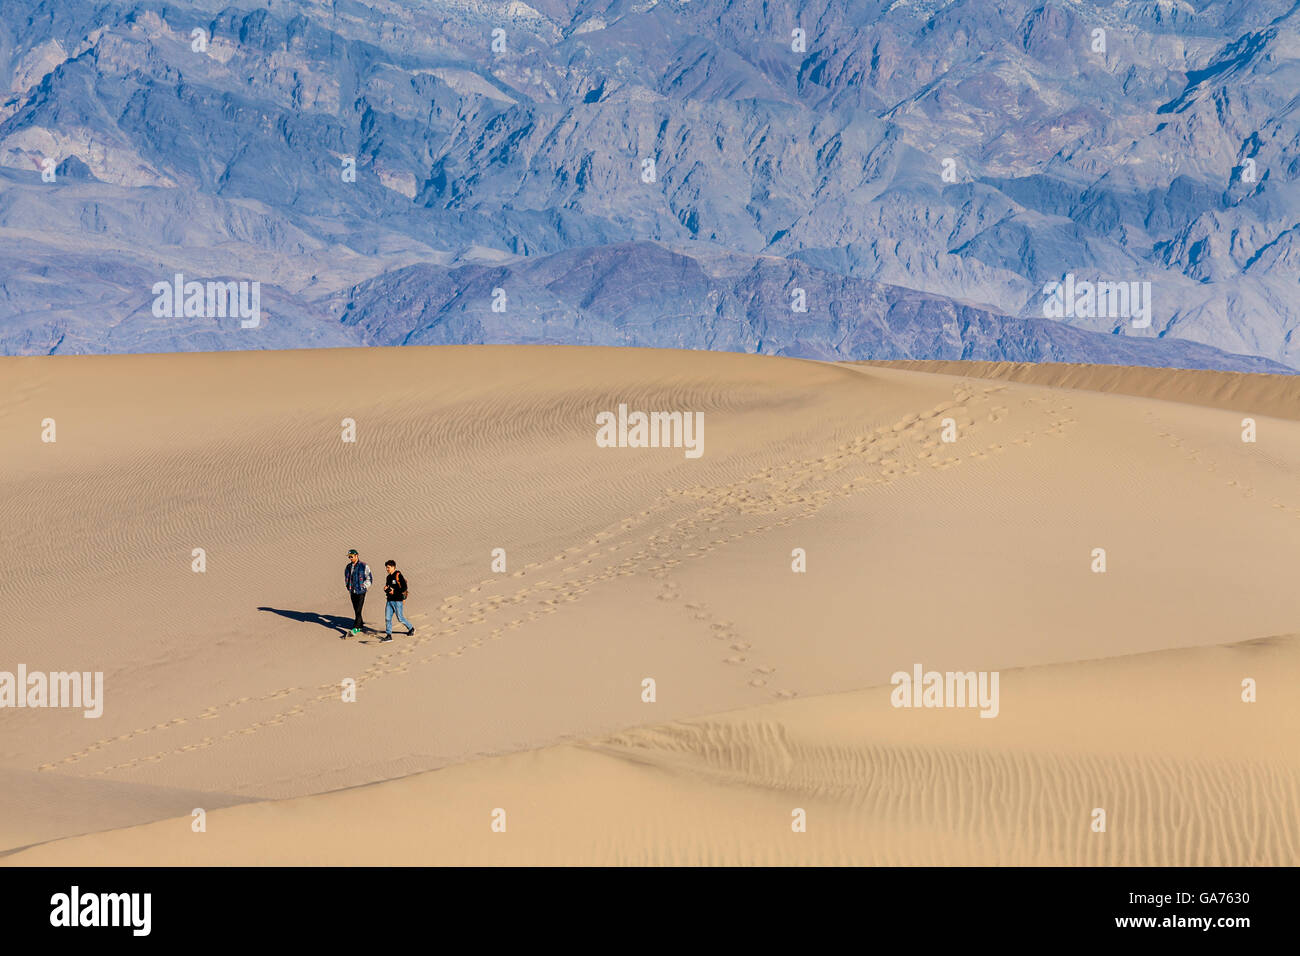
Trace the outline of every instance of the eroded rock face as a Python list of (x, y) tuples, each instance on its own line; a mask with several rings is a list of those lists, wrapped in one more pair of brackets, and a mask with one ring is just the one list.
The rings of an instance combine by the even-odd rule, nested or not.
[[(561, 342), (699, 347), (834, 357), (965, 357), (1265, 368), (1300, 364), (1300, 120), (1289, 106), (1300, 83), (1300, 9), (1283, 0), (1205, 3), (952, 2), (767, 4), (761, 0), (560, 0), (504, 4), (459, 0), (377, 3), (45, 1), (6, 5), (0, 23), (0, 216), (0, 352), (141, 351), (415, 342)], [(179, 271), (202, 280), (260, 281), (267, 321), (246, 331), (212, 316), (156, 319), (151, 288)], [(1067, 275), (1081, 283), (1149, 283), (1150, 327), (1126, 314), (1077, 308), (1048, 320), (1047, 289)]]

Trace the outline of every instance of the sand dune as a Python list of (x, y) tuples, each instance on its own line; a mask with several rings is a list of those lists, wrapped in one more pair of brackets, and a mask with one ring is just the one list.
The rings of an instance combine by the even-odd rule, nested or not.
[(215, 809), (248, 802), (248, 798), (213, 792), (191, 791), (109, 780), (102, 777), (90, 779), (35, 771), (0, 769), (0, 845), (11, 848), (96, 830), (124, 827), (175, 815), (183, 805)]
[[(1227, 408), (904, 370), (709, 353), (496, 347), (0, 360), (0, 511), (17, 610), (0, 636), (0, 668), (103, 670), (107, 694), (103, 718), (56, 710), (7, 710), (0, 725), (0, 769), (60, 781), (39, 813), (15, 801), (0, 850), (153, 819), (161, 823), (57, 842), (11, 855), (6, 862), (198, 862), (599, 861), (1028, 862), (1114, 862), (1296, 862), (1295, 716), (1262, 691), (1259, 704), (1240, 704), (1241, 655), (1267, 655), (1271, 673), (1295, 673), (1290, 639), (1258, 651), (1216, 647), (1297, 631), (1293, 578), (1300, 554), (1300, 424), (1285, 410), (1300, 382), (1255, 375), (1195, 390)], [(411, 577), (414, 637), (338, 639), (348, 608), (340, 573), (349, 546), (378, 568), (392, 555)], [(916, 661), (940, 670), (1002, 670), (1006, 679), (999, 718), (879, 709), (880, 687)], [(597, 448), (595, 413), (618, 406), (704, 412), (704, 450)], [(482, 785), (515, 807), (510, 848), (448, 833), (411, 837), (412, 808), (482, 817)], [(1210, 714), (1220, 692), (1245, 743), (1204, 723), (1198, 747), (1178, 757), (1151, 727)], [(214, 811), (202, 850), (157, 835), (188, 821), (195, 792), (268, 802)], [(129, 819), (87, 805), (74, 781), (139, 787), (152, 794)], [(1101, 845), (1072, 830), (1080, 806), (1124, 805)], [(1160, 659), (1152, 697), (1112, 695), (1139, 662)], [(819, 806), (799, 848), (787, 846), (791, 794)], [(1184, 396), (1184, 374), (1151, 369), (1155, 393)], [(367, 836), (336, 849), (322, 844), (319, 827)], [(1241, 441), (1241, 411), (1257, 404), (1258, 441)], [(1188, 674), (1199, 680), (1201, 708), (1176, 695)], [(1073, 750), (1082, 710), (1102, 724)], [(1010, 706), (1018, 667), (1021, 694), (1042, 698), (1026, 711)], [(594, 846), (575, 839), (586, 820), (602, 835)], [(1106, 548), (1107, 572), (1092, 573), (1093, 548)], [(40, 442), (43, 419), (57, 421), (57, 442)], [(382, 602), (370, 596), (367, 620), (382, 627)], [(791, 572), (793, 549), (807, 552), (807, 573)], [(654, 704), (641, 700), (643, 678), (658, 682)], [(492, 572), (493, 549), (506, 550), (507, 571)], [(341, 700), (344, 679), (357, 682), (356, 703)], [(356, 443), (341, 441), (345, 418), (356, 422)], [(192, 571), (193, 549), (205, 550), (206, 572)]]
[(1290, 419), (1300, 419), (1300, 387), (1292, 376), (1194, 370), (1145, 368), (1120, 366), (977, 361), (898, 360), (860, 364), (1072, 389), (1081, 389), (1152, 398)]
[[(6, 862), (52, 866), (104, 859), (143, 865), (233, 865), (253, 854), (270, 864), (371, 865), (392, 864), (735, 864), (1138, 865), (1295, 864), (1300, 858), (1300, 743), (1292, 731), (1300, 718), (1300, 702), (1290, 690), (1300, 678), (1300, 636), (1289, 636), (1221, 647), (1167, 651), (1125, 658), (1009, 671), (1003, 674), (1006, 710), (994, 721), (967, 712), (895, 710), (885, 688), (779, 703), (486, 760), (384, 783), (307, 798), (244, 806), (211, 814), (205, 834), (191, 833), (189, 817), (53, 843), (18, 854)], [(1255, 705), (1240, 702), (1238, 675), (1259, 677), (1264, 691)], [(806, 812), (806, 832), (791, 830), (796, 808)], [(1093, 810), (1107, 811), (1105, 831), (1093, 831)], [(491, 829), (496, 810), (505, 810), (505, 832)]]

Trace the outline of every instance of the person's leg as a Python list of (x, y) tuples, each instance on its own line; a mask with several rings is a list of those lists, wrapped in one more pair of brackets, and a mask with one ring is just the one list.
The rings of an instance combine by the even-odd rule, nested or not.
[(385, 615), (386, 634), (391, 637), (392, 631), (392, 623), (395, 607), (395, 602), (386, 602)]
[(394, 611), (399, 622), (408, 628), (408, 630), (412, 630), (412, 627), (409, 621), (404, 617), (404, 602), (400, 601), (394, 603)]
[(354, 628), (359, 629), (363, 628), (362, 614), (362, 610), (365, 597), (365, 592), (359, 594), (353, 593), (351, 596), (355, 614)]

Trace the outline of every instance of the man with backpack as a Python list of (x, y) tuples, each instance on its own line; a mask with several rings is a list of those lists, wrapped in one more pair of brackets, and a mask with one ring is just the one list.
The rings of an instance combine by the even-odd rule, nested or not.
[[(357, 549), (351, 549), (348, 553), (349, 562), (345, 567), (345, 586), (350, 595), (355, 615), (354, 625), (351, 631), (353, 635), (359, 634), (364, 628), (362, 617), (362, 609), (367, 592), (372, 583), (372, 575), (368, 565), (360, 561)], [(341, 634), (342, 639), (346, 639), (347, 634)]]
[(385, 565), (387, 572), (385, 591), (387, 598), (385, 614), (386, 634), (381, 643), (391, 642), (392, 638), (392, 624), (394, 616), (408, 628), (408, 635), (415, 634), (415, 629), (405, 617), (403, 603), (409, 592), (408, 583), (405, 577), (398, 569), (395, 560), (388, 560)]

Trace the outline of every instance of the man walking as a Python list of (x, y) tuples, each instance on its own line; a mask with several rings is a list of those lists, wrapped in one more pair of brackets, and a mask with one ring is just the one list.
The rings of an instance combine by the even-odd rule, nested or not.
[[(372, 584), (372, 575), (368, 565), (360, 561), (357, 549), (351, 549), (348, 553), (348, 563), (345, 567), (345, 585), (350, 595), (355, 615), (354, 625), (351, 632), (354, 635), (361, 633), (364, 626), (362, 618), (362, 609), (367, 591)], [(346, 639), (345, 633), (341, 638)]]
[(408, 593), (408, 585), (405, 578), (398, 569), (395, 560), (388, 560), (385, 565), (387, 572), (385, 591), (387, 598), (385, 614), (386, 635), (380, 642), (388, 642), (392, 640), (392, 624), (394, 616), (408, 629), (408, 634), (415, 634), (415, 629), (404, 616), (403, 603)]

